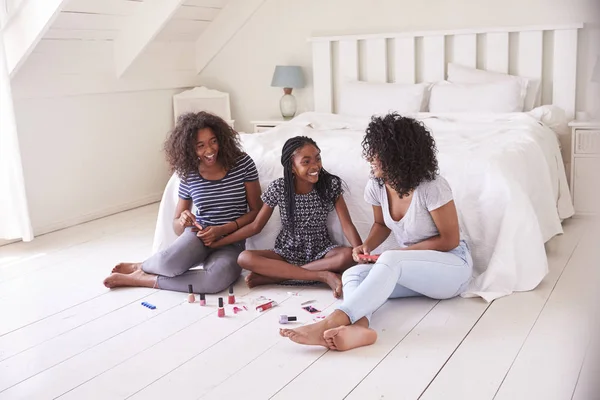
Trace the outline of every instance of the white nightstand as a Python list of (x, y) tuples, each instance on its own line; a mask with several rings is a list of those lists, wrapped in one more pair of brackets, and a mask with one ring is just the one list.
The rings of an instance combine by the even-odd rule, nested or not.
[(253, 127), (253, 132), (256, 133), (266, 131), (275, 127), (285, 122), (286, 122), (286, 120), (280, 119), (272, 119), (268, 120), (260, 120), (250, 121)]
[(590, 215), (600, 213), (600, 121), (573, 121), (568, 125), (572, 128), (571, 147), (571, 163), (570, 188), (574, 204), (575, 211), (577, 215)]

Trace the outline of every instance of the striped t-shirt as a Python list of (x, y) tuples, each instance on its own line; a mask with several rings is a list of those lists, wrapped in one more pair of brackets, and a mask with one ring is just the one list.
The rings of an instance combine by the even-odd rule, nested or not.
[(185, 200), (192, 200), (196, 208), (196, 221), (204, 227), (214, 225), (222, 225), (235, 220), (248, 212), (248, 207), (245, 186), (245, 182), (258, 180), (258, 173), (254, 162), (249, 155), (243, 154), (233, 168), (229, 170), (221, 180), (208, 180), (201, 177), (198, 171), (188, 174), (187, 179), (182, 179), (179, 188), (179, 197)]

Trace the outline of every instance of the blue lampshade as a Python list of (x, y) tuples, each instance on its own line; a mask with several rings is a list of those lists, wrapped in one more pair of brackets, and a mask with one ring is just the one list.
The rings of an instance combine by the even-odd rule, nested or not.
[(271, 86), (275, 87), (292, 88), (303, 88), (305, 84), (303, 75), (302, 70), (300, 66), (276, 66), (272, 79)]

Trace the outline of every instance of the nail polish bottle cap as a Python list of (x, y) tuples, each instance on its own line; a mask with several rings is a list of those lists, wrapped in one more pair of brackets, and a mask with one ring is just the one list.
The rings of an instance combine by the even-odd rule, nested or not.
[(205, 295), (206, 294), (202, 293), (200, 295), (200, 300), (205, 300)]
[(218, 306), (219, 308), (223, 308), (223, 299), (224, 298), (220, 297), (218, 299)]
[(297, 321), (297, 317), (295, 316), (289, 316), (288, 319), (288, 321)]
[(229, 289), (229, 294), (233, 294), (234, 292), (233, 286), (230, 286)]
[(189, 284), (188, 287), (188, 291), (190, 294), (193, 293), (193, 288), (191, 284)]

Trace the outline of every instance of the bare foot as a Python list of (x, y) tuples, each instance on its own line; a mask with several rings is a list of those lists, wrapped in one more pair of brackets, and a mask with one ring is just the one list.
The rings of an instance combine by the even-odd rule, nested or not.
[(328, 346), (323, 336), (325, 331), (327, 328), (327, 324), (322, 321), (316, 323), (304, 326), (294, 329), (280, 329), (280, 335), (288, 338), (296, 343), (308, 345), (318, 345), (326, 347)]
[(377, 333), (372, 329), (358, 325), (352, 325), (348, 326), (343, 326), (331, 329), (324, 332), (324, 339), (327, 344), (327, 347), (332, 350), (344, 351), (373, 344), (377, 338)]
[(114, 267), (111, 272), (113, 273), (130, 274), (141, 268), (141, 263), (120, 263)]
[(251, 288), (258, 286), (278, 283), (283, 281), (282, 279), (272, 278), (252, 272), (246, 276), (245, 281), (248, 287)]
[(341, 279), (339, 275), (335, 273), (326, 271), (322, 271), (321, 274), (324, 283), (326, 283), (333, 290), (334, 298), (340, 298), (342, 295), (342, 283)]
[(139, 269), (129, 274), (113, 273), (103, 281), (104, 285), (108, 288), (122, 287), (126, 286), (139, 287), (147, 287), (154, 288), (156, 285), (157, 276), (148, 274), (144, 272), (140, 269)]

